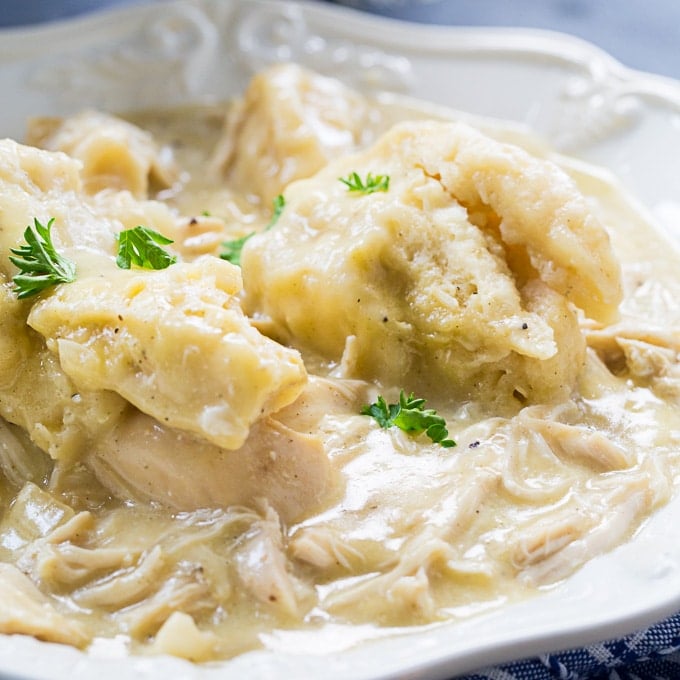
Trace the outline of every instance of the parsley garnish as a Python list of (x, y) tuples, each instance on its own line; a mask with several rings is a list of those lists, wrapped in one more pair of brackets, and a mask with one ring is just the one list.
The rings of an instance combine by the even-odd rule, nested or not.
[(242, 237), (234, 240), (222, 242), (222, 245), (224, 249), (220, 254), (220, 258), (240, 267), (240, 262), (241, 252), (244, 245), (256, 232), (253, 231)]
[[(256, 233), (254, 231), (240, 238), (222, 243), (224, 250), (220, 254), (220, 258), (230, 262), (240, 267), (240, 260), (242, 249), (245, 244)], [(271, 229), (277, 222), (285, 206), (285, 199), (283, 195), (279, 194), (273, 200), (273, 210), (271, 219), (264, 231)]]
[(172, 240), (155, 231), (143, 226), (138, 226), (132, 229), (124, 230), (117, 235), (118, 245), (118, 252), (116, 262), (121, 269), (130, 269), (132, 264), (147, 269), (159, 270), (164, 269), (176, 262), (176, 257), (170, 254), (160, 246), (173, 243)]
[(76, 267), (74, 263), (60, 255), (54, 247), (51, 238), (51, 229), (55, 220), (51, 217), (46, 226), (41, 224), (38, 219), (34, 217), (34, 227), (28, 226), (24, 232), (26, 244), (10, 251), (17, 257), (9, 256), (10, 261), (21, 271), (13, 279), (18, 298), (22, 299), (33, 296), (54, 285), (61, 283), (68, 283), (74, 281), (76, 277)]
[(285, 199), (283, 195), (279, 194), (273, 199), (273, 203), (272, 210), (273, 210), (271, 219), (266, 228), (267, 230), (274, 226), (278, 220), (285, 206)]
[(364, 183), (361, 178), (356, 172), (351, 172), (347, 178), (337, 178), (348, 187), (348, 191), (353, 192), (359, 192), (364, 194), (368, 194), (379, 191), (388, 192), (390, 177), (387, 175), (374, 175), (369, 172)]
[(402, 389), (399, 399), (399, 403), (388, 405), (382, 396), (378, 396), (377, 401), (362, 408), (361, 414), (373, 417), (383, 429), (395, 426), (407, 432), (417, 434), (424, 432), (430, 438), (432, 442), (437, 443), (446, 448), (457, 446), (453, 439), (448, 439), (448, 432), (445, 420), (432, 409), (424, 409), (425, 400), (417, 398), (412, 393), (407, 397)]

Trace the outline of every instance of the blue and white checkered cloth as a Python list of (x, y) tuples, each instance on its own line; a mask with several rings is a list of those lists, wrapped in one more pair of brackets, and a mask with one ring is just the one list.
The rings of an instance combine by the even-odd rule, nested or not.
[(680, 612), (658, 623), (623, 638), (594, 644), (581, 648), (541, 656), (537, 658), (514, 662), (481, 670), (469, 675), (460, 676), (455, 680), (680, 680)]

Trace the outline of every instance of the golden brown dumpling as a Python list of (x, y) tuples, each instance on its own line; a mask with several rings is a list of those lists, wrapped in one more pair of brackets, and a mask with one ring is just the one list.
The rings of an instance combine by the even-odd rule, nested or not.
[[(590, 214), (585, 201), (568, 177), (553, 164), (533, 157), (518, 148), (492, 140), (464, 124), (423, 122), (398, 125), (368, 150), (332, 163), (312, 178), (294, 183), (285, 191), (286, 207), (276, 227), (249, 240), (242, 254), (247, 312), (271, 318), (275, 335), (337, 363), (344, 356), (353, 376), (374, 378), (410, 389), (426, 388), (430, 394), (505, 400), (511, 394), (521, 402), (564, 397), (570, 392), (583, 359), (584, 345), (573, 304), (595, 317), (608, 318), (615, 314), (621, 294), (618, 264), (613, 257), (606, 232)], [(390, 176), (389, 190), (367, 194), (351, 191), (339, 179), (352, 173)]]

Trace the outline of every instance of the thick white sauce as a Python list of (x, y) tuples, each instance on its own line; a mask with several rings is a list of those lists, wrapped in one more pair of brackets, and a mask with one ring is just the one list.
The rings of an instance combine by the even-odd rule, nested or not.
[[(51, 386), (67, 365), (66, 350), (83, 339), (83, 326), (71, 329), (69, 317), (83, 313), (75, 292), (64, 287), (35, 306), (28, 320), (42, 336), (22, 325), (27, 313), (13, 298), (4, 261), (3, 347), (22, 347), (23, 375), (10, 355), (0, 371), (0, 407), (9, 424), (0, 424), (1, 561), (12, 567), (0, 573), (0, 592), (24, 593), (0, 613), (0, 630), (84, 647), (100, 638), (122, 635), (132, 653), (165, 652), (197, 660), (228, 657), (277, 640), (276, 631), (333, 629), (338, 645), (373, 635), (376, 628), (424, 625), (464, 616), (526, 596), (566, 578), (587, 560), (628, 539), (673, 492), (679, 469), (680, 433), (680, 282), (677, 252), (640, 215), (609, 176), (553, 155), (531, 138), (484, 122), (484, 132), (554, 160), (573, 178), (591, 210), (607, 228), (622, 271), (624, 298), (614, 323), (579, 319), (587, 349), (574, 386), (558, 399), (530, 402), (447, 398), (447, 384), (422, 395), (444, 416), (456, 447), (451, 450), (393, 428), (385, 430), (359, 411), (380, 392), (393, 401), (404, 384), (356, 374), (361, 349), (348, 342), (342, 356), (331, 356), (278, 323), (275, 314), (258, 307), (251, 315), (262, 332), (297, 348), (311, 377), (302, 395), (283, 398), (252, 426), (246, 449), (233, 452), (202, 435), (204, 426), (167, 425), (133, 383), (125, 393), (103, 368), (96, 398), (85, 391), (67, 397), (108, 416), (94, 425), (73, 405), (76, 425), (68, 444), (43, 436), (34, 423), (48, 417), (26, 405), (32, 393), (67, 399)], [(396, 121), (435, 117), (433, 111), (391, 101), (378, 104), (295, 71), (257, 80), (223, 126), (224, 108), (134, 114), (128, 119), (151, 134), (155, 148), (134, 136), (133, 158), (148, 160), (149, 179), (111, 150), (110, 176), (92, 158), (109, 121), (84, 117), (67, 127), (54, 122), (32, 127), (32, 142), (66, 150), (85, 163), (85, 188), (94, 195), (84, 203), (116, 224), (146, 220), (171, 231), (185, 266), (174, 290), (194, 290), (192, 281), (208, 276), (197, 290), (212, 290), (212, 269), (200, 257), (218, 255), (223, 241), (265, 229), (270, 217), (270, 199), (282, 191), (288, 200), (281, 235), (314, 197), (327, 196), (322, 178), (287, 189), (289, 179), (308, 177), (336, 157), (367, 146)], [(58, 234), (79, 263), (109, 310), (130, 309), (132, 295), (114, 303), (106, 285), (122, 291), (128, 282), (96, 247), (84, 251), (71, 231)], [(266, 377), (293, 390), (296, 354), (257, 339), (288, 372)], [(64, 223), (87, 213), (67, 187), (68, 199), (51, 193), (49, 205)], [(106, 344), (117, 331), (95, 332), (98, 313), (89, 309), (88, 344), (101, 357), (121, 346)], [(101, 188), (119, 182), (172, 208), (141, 203)], [(291, 95), (274, 113), (263, 106), (280, 85)], [(2, 205), (1, 212), (25, 220), (34, 205)], [(305, 137), (292, 144), (296, 114), (308, 122)], [(187, 345), (209, 354), (206, 328)], [(153, 303), (148, 317), (140, 316), (142, 328), (154, 328)], [(54, 618), (38, 622), (36, 602)], [(198, 364), (190, 370), (220, 375), (217, 369)], [(2, 255), (17, 240), (1, 235)], [(190, 381), (193, 373), (176, 374), (178, 381)], [(231, 302), (201, 301), (225, 309)], [(281, 251), (281, 258), (309, 257)], [(218, 290), (231, 295), (233, 281)]]

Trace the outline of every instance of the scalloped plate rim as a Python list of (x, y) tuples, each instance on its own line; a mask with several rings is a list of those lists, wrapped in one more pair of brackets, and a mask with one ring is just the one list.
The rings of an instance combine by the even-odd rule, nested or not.
[[(128, 670), (140, 676), (155, 677), (161, 667), (174, 677), (191, 679), (239, 677), (246, 671), (253, 678), (277, 677), (293, 668), (298, 678), (314, 678), (323, 672), (328, 680), (342, 677), (349, 667), (355, 680), (385, 680), (404, 676), (430, 680), (521, 657), (537, 654), (547, 649), (571, 647), (630, 632), (680, 608), (680, 548), (672, 549), (662, 542), (669, 538), (669, 529), (680, 517), (680, 498), (676, 498), (652, 517), (632, 541), (589, 563), (572, 578), (532, 600), (458, 623), (434, 626), (425, 631), (364, 643), (351, 649), (322, 656), (258, 652), (249, 653), (224, 664), (196, 667), (174, 659), (127, 658), (123, 659), (83, 656), (71, 649), (40, 643), (22, 636), (0, 638), (0, 677), (45, 678), (79, 680), (97, 672), (101, 680), (113, 680)], [(672, 108), (680, 108), (680, 84), (672, 79), (631, 69), (591, 43), (567, 34), (539, 29), (432, 26), (367, 15), (352, 9), (307, 2), (290, 3), (279, 0), (269, 5), (303, 12), (323, 24), (342, 16), (364, 36), (372, 36), (374, 44), (387, 44), (430, 55), (437, 52), (455, 60), (460, 52), (473, 59), (475, 53), (494, 56), (513, 51), (533, 59), (563, 59), (580, 68), (595, 70), (602, 81), (613, 78), (633, 82)], [(169, 6), (202, 6), (211, 0), (199, 2), (176, 1), (169, 3), (106, 9), (98, 13), (41, 26), (0, 29), (0, 59), (22, 60), (40, 48), (29, 45), (32, 38), (74, 41), (75, 49), (84, 30), (111, 31), (111, 21), (132, 22)], [(593, 608), (586, 619), (538, 631), (532, 621), (528, 638), (516, 621), (499, 636), (476, 637), (474, 644), (447, 649), (447, 636), (454, 642), (458, 631), (477, 633), (487, 625), (494, 625), (509, 615), (530, 617), (536, 602), (543, 606), (564, 605), (563, 598), (571, 596), (573, 587)], [(606, 610), (599, 600), (608, 603), (612, 593), (590, 591), (587, 586), (592, 571), (602, 570), (602, 563), (613, 570), (619, 583), (651, 582), (654, 596), (635, 606)], [(233, 0), (234, 6), (245, 6), (248, 0)], [(637, 561), (629, 554), (638, 550), (641, 556)], [(656, 550), (654, 561), (644, 555)], [(410, 645), (416, 651), (403, 650)]]

